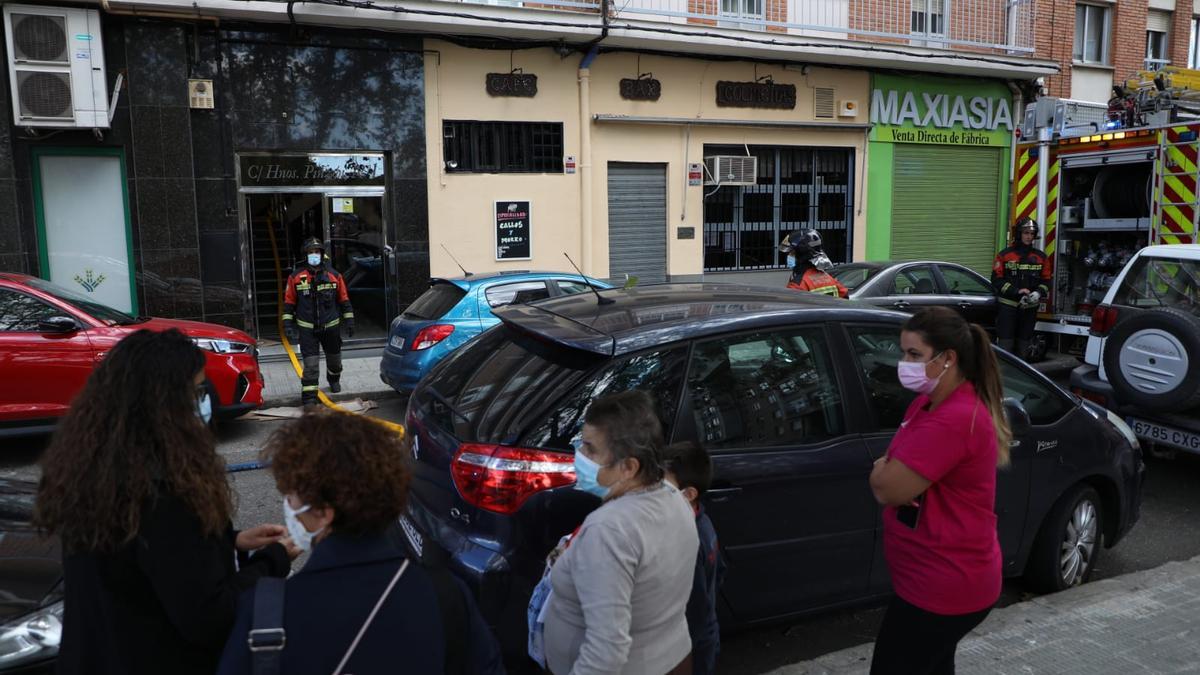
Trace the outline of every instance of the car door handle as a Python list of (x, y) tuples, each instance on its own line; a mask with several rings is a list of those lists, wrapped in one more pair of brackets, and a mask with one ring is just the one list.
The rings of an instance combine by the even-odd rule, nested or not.
[(910, 303), (904, 300), (900, 300), (893, 303), (893, 307), (900, 309), (907, 309), (911, 306)]
[(973, 304), (967, 301), (961, 301), (956, 305), (962, 309), (969, 309), (973, 307)]
[(726, 488), (711, 489), (707, 491), (706, 495), (713, 503), (720, 503), (728, 501), (732, 497), (742, 492), (742, 488), (738, 487), (724, 487)]

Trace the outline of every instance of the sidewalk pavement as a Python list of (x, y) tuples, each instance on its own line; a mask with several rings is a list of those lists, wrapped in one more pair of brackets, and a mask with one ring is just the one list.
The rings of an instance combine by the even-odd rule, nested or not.
[[(320, 387), (333, 400), (348, 400), (356, 398), (375, 399), (390, 395), (397, 395), (395, 391), (380, 379), (379, 368), (382, 349), (347, 351), (343, 353), (343, 370), (341, 378), (342, 392), (335, 394), (329, 394), (325, 371), (326, 361), (322, 355)], [(264, 382), (264, 408), (300, 406), (301, 384), (290, 360), (273, 358), (259, 363)]]
[[(1011, 675), (1037, 673), (1070, 674), (1197, 673), (1200, 667), (1200, 561), (1198, 557), (1087, 584), (1071, 590), (1040, 597), (993, 611), (983, 624), (960, 642), (956, 663), (958, 674)], [(847, 675), (869, 672), (873, 644), (866, 644), (774, 670), (767, 675)]]

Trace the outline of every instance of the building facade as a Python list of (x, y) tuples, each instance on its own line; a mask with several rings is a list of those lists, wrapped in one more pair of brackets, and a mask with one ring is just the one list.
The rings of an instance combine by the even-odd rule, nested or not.
[[(331, 263), (348, 279), (362, 340), (381, 340), (391, 319), (426, 288), (429, 276), (516, 269), (570, 269), (564, 253), (587, 273), (614, 281), (713, 280), (782, 284), (787, 272), (776, 244), (790, 231), (810, 226), (820, 230), (835, 261), (903, 254), (903, 224), (885, 174), (902, 168), (911, 149), (871, 124), (873, 84), (883, 71), (953, 77), (911, 85), (914, 91), (992, 98), (1057, 69), (1034, 55), (1033, 5), (995, 0), (744, 0), (725, 2), (658, 0), (501, 4), (465, 2), (351, 6), (344, 3), (226, 3), (185, 0), (111, 0), (94, 15), (94, 26), (63, 40), (65, 59), (87, 59), (111, 109), (92, 113), (112, 122), (41, 128), (30, 125), (24, 76), (11, 58), (0, 91), (6, 113), (0, 123), (0, 269), (34, 274), (133, 313), (220, 322), (268, 339), (277, 337), (281, 281), (300, 256), (301, 241), (314, 235), (327, 243)], [(921, 141), (943, 158), (963, 149)], [(967, 81), (990, 81), (985, 95)]]

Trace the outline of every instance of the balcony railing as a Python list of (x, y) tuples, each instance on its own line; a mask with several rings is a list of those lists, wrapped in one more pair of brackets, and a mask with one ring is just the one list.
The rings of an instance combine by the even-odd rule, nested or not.
[[(610, 0), (610, 16), (615, 22), (623, 19), (694, 25), (886, 44), (907, 45), (978, 52), (1032, 55), (1034, 47), (1035, 0)], [(458, 0), (469, 3), (581, 12), (599, 12), (600, 0)]]

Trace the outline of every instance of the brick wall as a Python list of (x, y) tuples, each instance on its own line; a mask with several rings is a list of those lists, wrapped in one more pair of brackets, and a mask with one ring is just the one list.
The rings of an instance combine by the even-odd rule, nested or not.
[(1134, 73), (1143, 69), (1146, 52), (1146, 21), (1148, 8), (1146, 0), (1120, 0), (1113, 9), (1112, 22), (1112, 41), (1110, 45), (1111, 62), (1114, 67), (1114, 81), (1122, 82)]
[(1069, 97), (1071, 88), (1071, 74), (1074, 36), (1075, 6), (1074, 0), (1039, 0), (1036, 5), (1037, 9), (1037, 17), (1035, 23), (1035, 55), (1040, 58), (1056, 61), (1060, 67), (1060, 74), (1045, 77), (1046, 95), (1053, 97)]
[(1177, 0), (1177, 10), (1173, 13), (1171, 29), (1168, 36), (1169, 44), (1169, 57), (1173, 65), (1181, 67), (1187, 67), (1188, 63), (1189, 46), (1192, 14), (1191, 3), (1186, 0)]

